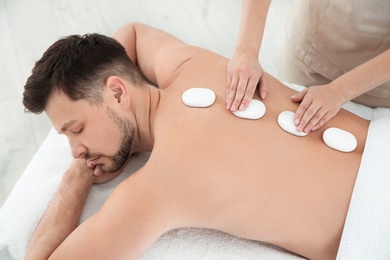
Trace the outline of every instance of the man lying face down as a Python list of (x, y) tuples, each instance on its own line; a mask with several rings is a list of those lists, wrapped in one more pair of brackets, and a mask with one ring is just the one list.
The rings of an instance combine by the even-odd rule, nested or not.
[[(36, 64), (25, 86), (23, 102), (27, 110), (35, 113), (46, 112), (56, 130), (67, 137), (75, 160), (64, 175), (58, 190), (34, 235), (25, 259), (137, 259), (162, 234), (172, 229), (184, 227), (197, 227), (214, 229), (245, 238), (271, 243), (308, 258), (319, 259), (335, 259), (367, 135), (368, 122), (344, 110), (320, 129), (304, 137), (298, 137), (285, 132), (278, 126), (277, 119), (279, 113), (286, 110), (295, 111), (297, 105), (288, 98), (295, 92), (268, 75), (269, 93), (264, 103), (267, 110), (262, 119), (252, 120), (238, 118), (225, 108), (226, 71), (228, 60), (207, 50), (187, 45), (171, 35), (144, 25), (138, 23), (125, 25), (114, 36), (121, 44), (111, 38), (99, 35), (71, 36), (60, 40), (53, 44)], [(77, 223), (92, 184), (108, 181), (119, 175), (133, 152), (152, 151), (146, 165), (118, 186), (100, 211), (78, 227)], [(329, 127), (343, 128), (355, 135), (359, 146), (351, 153), (343, 153), (327, 147), (322, 140), (322, 133)], [(214, 104), (206, 108), (187, 107), (181, 99), (183, 93), (192, 87), (209, 88), (217, 94)]]

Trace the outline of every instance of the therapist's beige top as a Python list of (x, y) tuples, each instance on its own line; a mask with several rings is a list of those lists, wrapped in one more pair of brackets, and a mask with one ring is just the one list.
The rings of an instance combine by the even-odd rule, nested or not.
[[(365, 0), (324, 0), (318, 1), (296, 0), (292, 8), (287, 25), (287, 42), (293, 53), (305, 64), (315, 71), (331, 81), (359, 65), (369, 60), (390, 48), (390, 0), (377, 0), (373, 1)], [(371, 103), (377, 99), (379, 104), (366, 104), (372, 106), (390, 106), (390, 81), (358, 97), (358, 103)]]

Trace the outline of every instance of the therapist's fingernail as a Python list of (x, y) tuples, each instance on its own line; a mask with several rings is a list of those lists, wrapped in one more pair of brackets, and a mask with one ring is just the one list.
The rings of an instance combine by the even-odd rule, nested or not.
[(237, 111), (237, 105), (233, 104), (231, 108), (232, 113), (233, 112)]
[(239, 108), (240, 112), (241, 111), (245, 110), (245, 107), (242, 103)]
[(299, 119), (295, 119), (294, 122), (295, 125), (298, 125), (299, 121)]

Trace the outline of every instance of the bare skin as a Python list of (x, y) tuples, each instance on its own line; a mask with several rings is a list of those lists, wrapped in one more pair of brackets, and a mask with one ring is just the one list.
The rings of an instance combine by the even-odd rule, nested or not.
[[(350, 200), (364, 148), (369, 122), (343, 110), (323, 127), (302, 138), (285, 133), (277, 124), (277, 117), (280, 112), (286, 110), (294, 111), (298, 105), (289, 99), (295, 93), (270, 76), (266, 75), (270, 90), (265, 103), (267, 111), (263, 118), (254, 121), (237, 118), (225, 108), (226, 77), (228, 60), (208, 51), (186, 45), (169, 35), (141, 25), (134, 25), (138, 42), (143, 40), (140, 32), (147, 38), (153, 36), (168, 44), (161, 57), (166, 63), (161, 65), (162, 69), (142, 58), (143, 52), (148, 53), (155, 49), (155, 41), (146, 41), (142, 49), (133, 50), (127, 39), (131, 34), (128, 26), (116, 36), (123, 44), (149, 80), (158, 84), (165, 89), (157, 89), (149, 85), (144, 88), (136, 88), (123, 79), (113, 77), (107, 80), (104, 107), (93, 107), (84, 101), (71, 102), (61, 93), (51, 97), (46, 112), (57, 130), (78, 111), (80, 124), (88, 132), (92, 125), (103, 127), (104, 131), (85, 136), (64, 131), (72, 146), (73, 154), (82, 157), (83, 153), (74, 153), (84, 147), (93, 152), (100, 151), (108, 155), (113, 154), (118, 146), (119, 135), (109, 122), (101, 122), (107, 106), (137, 127), (131, 151), (152, 150), (151, 156), (146, 165), (118, 186), (100, 211), (67, 235), (60, 244), (52, 249), (51, 259), (63, 258), (68, 259), (137, 259), (160, 236), (171, 229), (185, 227), (199, 227), (215, 229), (245, 238), (267, 242), (312, 259), (335, 259)], [(354, 134), (358, 141), (358, 148), (352, 153), (338, 152), (326, 146), (321, 139), (323, 131), (332, 126), (342, 128)], [(209, 108), (188, 108), (181, 102), (181, 94), (190, 87), (203, 87), (212, 89), (218, 95), (215, 103)], [(111, 163), (103, 156), (99, 159), (103, 169)], [(104, 133), (109, 133), (112, 137), (108, 143), (104, 143)], [(40, 247), (38, 243), (32, 242), (30, 253)], [(87, 113), (93, 113), (96, 117), (90, 117)], [(45, 217), (41, 224), (47, 223)], [(256, 92), (255, 98), (260, 99)]]

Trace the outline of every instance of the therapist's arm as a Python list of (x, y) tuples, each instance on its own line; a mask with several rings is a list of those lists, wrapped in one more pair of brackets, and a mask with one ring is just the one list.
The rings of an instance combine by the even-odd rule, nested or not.
[(262, 68), (259, 63), (258, 59), (266, 21), (266, 19), (271, 0), (243, 0), (242, 5), (241, 18), (239, 32), (233, 56), (228, 65), (227, 78), (226, 101), (226, 108), (233, 111), (246, 109), (255, 92), (257, 85), (259, 85), (259, 93), (262, 99), (266, 98), (268, 87)]
[(366, 62), (358, 66), (326, 85), (314, 86), (310, 87), (291, 97), (294, 102), (302, 102), (296, 111), (294, 121), (297, 126), (297, 130), (307, 132), (318, 129), (337, 114), (343, 104), (368, 91), (386, 82), (390, 81), (390, 49)]

